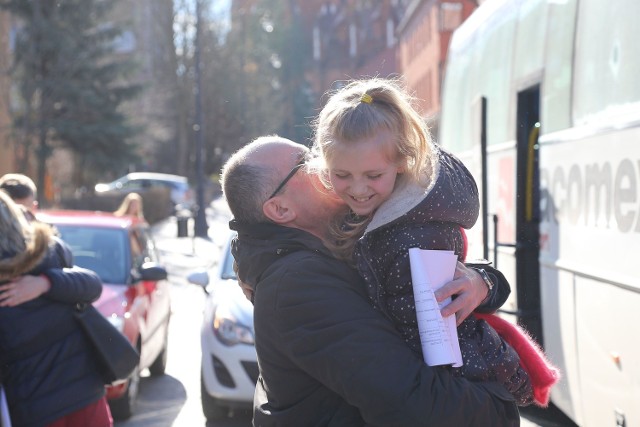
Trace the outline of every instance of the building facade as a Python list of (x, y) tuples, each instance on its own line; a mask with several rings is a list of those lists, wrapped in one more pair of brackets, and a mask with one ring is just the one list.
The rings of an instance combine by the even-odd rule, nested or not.
[(356, 0), (310, 1), (294, 0), (299, 16), (309, 30), (308, 41), (313, 60), (308, 69), (307, 76), (316, 95), (320, 95), (340, 85), (342, 81), (354, 78), (375, 76), (388, 77), (397, 75), (399, 71), (397, 59), (397, 45), (396, 30), (410, 2), (406, 0)]
[(463, 0), (419, 0), (413, 2), (404, 17), (398, 28), (398, 57), (399, 67), (408, 87), (412, 89), (419, 101), (419, 106), (423, 115), (428, 121), (432, 129), (433, 135), (437, 134), (437, 127), (440, 108), (442, 83), (445, 71), (448, 46), (453, 32), (478, 6), (477, 1)]
[[(440, 94), (445, 68), (448, 45), (453, 32), (482, 2), (476, 0), (282, 0), (288, 2), (289, 18), (302, 23), (304, 42), (311, 57), (305, 68), (305, 79), (311, 87), (311, 95), (319, 108), (325, 100), (324, 94), (350, 79), (375, 76), (382, 77), (400, 76), (418, 100), (419, 109), (436, 135), (440, 104)], [(260, 4), (260, 0), (233, 0), (231, 14), (232, 28), (241, 11), (247, 11)]]
[(453, 32), (478, 6), (480, 2), (476, 0), (415, 0), (411, 1), (393, 0), (369, 1), (365, 0), (289, 0), (298, 16), (309, 30), (307, 35), (309, 47), (313, 53), (313, 61), (306, 76), (311, 83), (315, 94), (320, 95), (337, 86), (345, 79), (376, 76), (383, 77), (401, 76), (419, 101), (419, 109), (436, 132), (440, 107), (440, 92), (445, 69), (448, 45)]

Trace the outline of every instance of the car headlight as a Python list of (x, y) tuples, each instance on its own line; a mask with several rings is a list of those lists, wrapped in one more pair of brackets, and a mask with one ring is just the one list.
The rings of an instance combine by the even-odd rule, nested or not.
[(254, 339), (253, 334), (250, 328), (238, 322), (237, 319), (225, 310), (217, 309), (213, 317), (212, 326), (215, 335), (219, 341), (228, 346), (232, 346), (240, 343), (254, 345)]

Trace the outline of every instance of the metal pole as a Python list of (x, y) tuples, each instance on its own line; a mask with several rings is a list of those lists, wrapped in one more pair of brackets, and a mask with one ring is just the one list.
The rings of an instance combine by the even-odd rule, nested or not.
[[(488, 259), (489, 255), (488, 228), (488, 181), (487, 158), (487, 97), (481, 97), (481, 127), (480, 131), (481, 159), (481, 202), (482, 222), (483, 244), (483, 255), (484, 259)], [(494, 258), (494, 263), (497, 263), (497, 259)]]
[(201, 91), (202, 87), (201, 76), (201, 61), (200, 57), (201, 43), (201, 0), (196, 0), (196, 27), (194, 57), (195, 75), (196, 82), (195, 95), (195, 106), (196, 122), (194, 128), (196, 135), (196, 152), (197, 194), (197, 207), (194, 226), (194, 235), (197, 237), (208, 237), (208, 227), (204, 202), (204, 185), (203, 162), (204, 149), (203, 138), (203, 120)]

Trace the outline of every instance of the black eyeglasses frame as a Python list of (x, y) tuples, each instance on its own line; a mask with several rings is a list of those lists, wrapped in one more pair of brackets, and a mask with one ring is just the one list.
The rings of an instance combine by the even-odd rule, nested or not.
[(303, 156), (276, 188), (272, 194), (271, 194), (267, 200), (269, 200), (276, 196), (285, 186), (289, 181), (298, 171), (301, 168), (306, 164), (306, 160), (305, 156)]

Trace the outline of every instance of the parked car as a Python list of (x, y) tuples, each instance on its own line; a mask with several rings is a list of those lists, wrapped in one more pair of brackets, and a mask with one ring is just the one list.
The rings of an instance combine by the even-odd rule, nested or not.
[(189, 282), (202, 286), (207, 294), (201, 330), (201, 347), (202, 351), (201, 374), (201, 396), (203, 412), (206, 418), (211, 421), (226, 417), (230, 408), (252, 408), (253, 397), (258, 375), (258, 364), (254, 345), (253, 306), (243, 293), (238, 283), (233, 267), (233, 257), (230, 251), (231, 234), (223, 248), (219, 261), (210, 271), (197, 271), (188, 276)]
[(107, 386), (107, 397), (114, 419), (125, 419), (131, 416), (134, 410), (141, 370), (148, 368), (151, 375), (163, 375), (166, 367), (169, 324), (171, 311), (170, 298), (170, 285), (167, 281), (167, 270), (160, 264), (159, 255), (146, 222), (133, 217), (117, 217), (109, 213), (81, 211), (51, 211), (38, 211), (36, 219), (54, 226), (59, 232), (60, 236), (69, 246), (73, 254), (74, 264), (95, 271), (103, 281), (103, 290), (100, 298), (93, 305), (127, 337), (140, 353), (140, 365), (127, 380)]
[(192, 209), (195, 201), (193, 192), (186, 177), (182, 176), (162, 173), (150, 172), (132, 172), (109, 183), (99, 183), (95, 185), (95, 192), (99, 193), (116, 192), (121, 193), (142, 192), (154, 187), (163, 187), (170, 190), (170, 196), (176, 210), (185, 209)]

